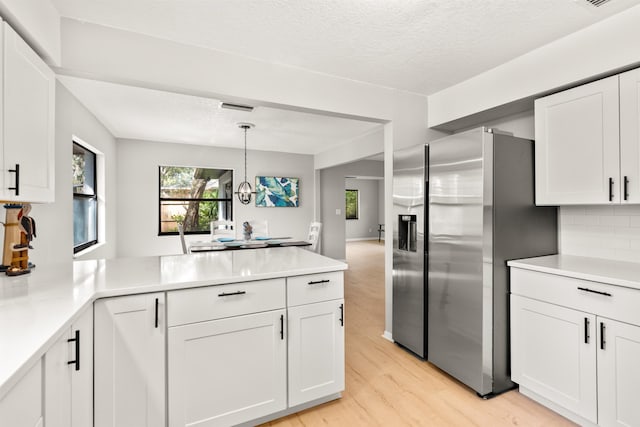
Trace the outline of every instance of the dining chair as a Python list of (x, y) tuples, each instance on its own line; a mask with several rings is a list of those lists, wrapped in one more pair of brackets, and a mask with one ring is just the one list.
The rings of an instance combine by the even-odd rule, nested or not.
[(185, 254), (189, 253), (187, 246), (185, 241), (183, 224), (182, 223), (178, 223), (178, 232), (182, 247), (183, 254)]
[(306, 248), (311, 251), (312, 251), (317, 253), (319, 248), (320, 232), (321, 232), (322, 224), (321, 222), (311, 222), (310, 226), (307, 241), (312, 244)]
[(234, 222), (229, 220), (218, 220), (210, 222), (210, 226), (211, 240), (215, 240), (216, 238), (223, 237), (235, 238), (236, 236)]
[(250, 220), (248, 221), (252, 228), (252, 238), (261, 237), (269, 237), (268, 228), (268, 220)]

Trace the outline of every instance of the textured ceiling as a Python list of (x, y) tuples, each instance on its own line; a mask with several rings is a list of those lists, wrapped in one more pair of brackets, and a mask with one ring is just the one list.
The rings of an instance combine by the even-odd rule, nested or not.
[(638, 3), (638, 0), (614, 0), (597, 9), (582, 0), (269, 0), (52, 0), (60, 12), (64, 16), (260, 59), (424, 94), (430, 94), (468, 78)]
[(238, 128), (237, 122), (253, 122), (257, 127), (248, 131), (248, 149), (311, 154), (321, 152), (379, 128), (380, 124), (258, 106), (251, 113), (220, 108), (217, 100), (64, 76), (58, 76), (59, 80), (104, 124), (115, 137), (177, 143), (186, 143), (241, 148), (244, 142), (243, 131)]

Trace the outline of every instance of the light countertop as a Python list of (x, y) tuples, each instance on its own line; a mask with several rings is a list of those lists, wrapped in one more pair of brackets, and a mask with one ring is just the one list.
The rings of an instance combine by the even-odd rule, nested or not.
[(509, 261), (507, 265), (514, 268), (519, 268), (587, 280), (638, 289), (640, 289), (640, 263), (627, 262), (578, 256), (557, 254), (559, 255), (554, 255)]
[(347, 264), (299, 248), (287, 247), (235, 251), (211, 252), (185, 255), (77, 261), (71, 263), (38, 267), (34, 268), (30, 274), (13, 277), (1, 275), (0, 280), (0, 399), (16, 383), (29, 368), (93, 301), (100, 298), (222, 284), (345, 270)]

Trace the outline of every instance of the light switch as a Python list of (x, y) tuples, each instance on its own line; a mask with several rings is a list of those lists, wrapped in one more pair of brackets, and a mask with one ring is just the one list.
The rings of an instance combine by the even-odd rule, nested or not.
[(336, 209), (336, 215), (341, 215), (341, 209)]

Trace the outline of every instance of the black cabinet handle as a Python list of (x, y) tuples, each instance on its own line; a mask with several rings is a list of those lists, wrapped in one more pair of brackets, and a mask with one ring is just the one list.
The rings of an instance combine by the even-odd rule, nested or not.
[(614, 183), (613, 178), (610, 177), (609, 180), (609, 201), (613, 201), (613, 185)]
[(340, 304), (340, 317), (339, 319), (341, 326), (344, 326), (344, 304)]
[(75, 370), (78, 371), (80, 370), (80, 330), (76, 330), (75, 333), (75, 337), (67, 340), (67, 342), (75, 342), (75, 360), (68, 361), (68, 365), (75, 364)]
[(158, 317), (159, 311), (159, 299), (157, 298), (155, 298), (155, 328), (158, 328), (159, 324), (159, 315)]
[(8, 172), (12, 172), (16, 174), (15, 183), (15, 187), (8, 187), (9, 190), (15, 190), (15, 195), (17, 196), (19, 195), (20, 187), (19, 180), (20, 182), (20, 165), (16, 164), (14, 169), (8, 169)]
[(605, 345), (606, 341), (605, 340), (605, 326), (603, 322), (600, 322), (600, 349), (603, 350), (605, 349)]
[(626, 176), (624, 176), (624, 199), (626, 202), (629, 198), (628, 185), (629, 187), (629, 178)]
[(284, 340), (284, 315), (281, 315), (280, 318), (280, 334), (281, 340)]
[(583, 291), (597, 294), (610, 297), (613, 295), (607, 292), (598, 291), (587, 288), (582, 287), (578, 287), (577, 289)]
[(308, 285), (320, 284), (324, 283), (328, 283), (331, 281), (327, 279), (323, 280), (313, 281), (308, 282)]
[(217, 295), (220, 297), (232, 296), (237, 295), (241, 295), (246, 294), (246, 291), (235, 291), (237, 292), (224, 293), (224, 292)]
[(589, 337), (590, 339), (589, 332), (589, 319), (585, 317), (584, 320), (584, 343), (587, 344), (589, 343)]

